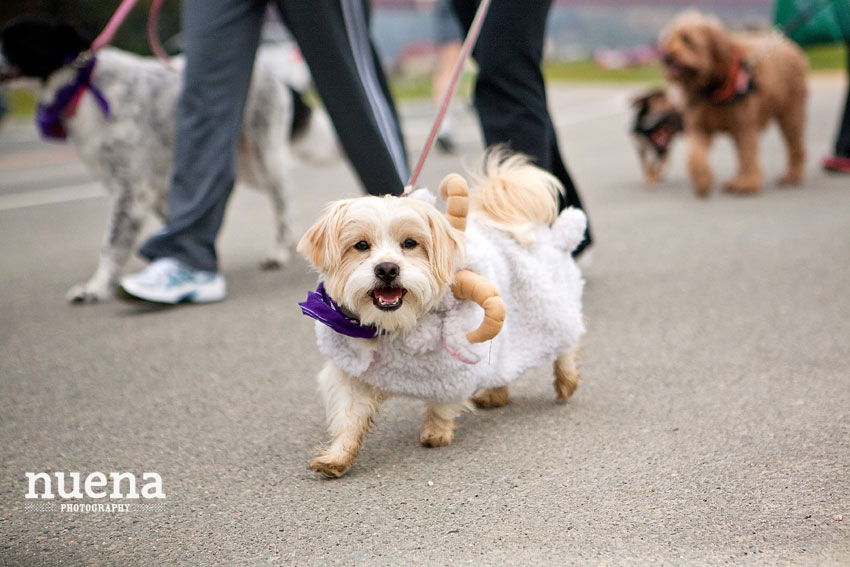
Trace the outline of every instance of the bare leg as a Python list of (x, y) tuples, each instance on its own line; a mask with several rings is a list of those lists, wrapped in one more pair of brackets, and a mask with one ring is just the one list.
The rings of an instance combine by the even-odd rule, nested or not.
[(316, 457), (310, 462), (310, 468), (330, 478), (337, 478), (346, 473), (355, 461), (365, 438), (371, 426), (373, 418), (385, 397), (381, 392), (350, 376), (329, 362), (325, 366), (319, 374), (319, 385), (325, 399), (328, 428), (331, 439), (330, 444), (318, 448)]

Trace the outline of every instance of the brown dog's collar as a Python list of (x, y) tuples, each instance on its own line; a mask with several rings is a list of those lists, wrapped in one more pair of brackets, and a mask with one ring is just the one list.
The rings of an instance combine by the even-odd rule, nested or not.
[(719, 105), (726, 105), (731, 104), (746, 96), (755, 90), (755, 84), (752, 72), (749, 65), (743, 59), (739, 50), (735, 49), (732, 54), (732, 60), (727, 73), (722, 83), (718, 86), (711, 86), (703, 91), (703, 95), (713, 103)]

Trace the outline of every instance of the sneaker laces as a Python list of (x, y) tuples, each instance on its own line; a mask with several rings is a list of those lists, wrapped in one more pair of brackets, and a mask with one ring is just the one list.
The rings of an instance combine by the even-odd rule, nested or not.
[(137, 275), (137, 279), (140, 284), (153, 286), (154, 285), (162, 284), (170, 286), (186, 280), (185, 275), (178, 278), (177, 274), (186, 273), (191, 273), (186, 268), (181, 265), (179, 261), (173, 258), (161, 258), (154, 261), (143, 271)]

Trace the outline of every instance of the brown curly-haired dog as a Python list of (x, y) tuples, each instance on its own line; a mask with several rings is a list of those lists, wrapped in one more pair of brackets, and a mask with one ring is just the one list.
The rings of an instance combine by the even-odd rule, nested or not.
[(771, 120), (776, 118), (787, 147), (788, 169), (778, 181), (780, 185), (798, 184), (802, 181), (805, 155), (804, 139), (808, 62), (802, 50), (776, 33), (734, 37), (730, 36), (717, 18), (694, 11), (688, 11), (678, 16), (660, 35), (660, 47), (667, 78), (681, 87), (685, 98), (684, 112), (685, 128), (689, 142), (688, 170), (697, 195), (707, 196), (714, 180), (706, 157), (713, 135), (721, 131), (730, 134), (736, 146), (739, 160), (739, 172), (725, 184), (725, 190), (737, 193), (756, 193), (762, 189), (762, 173), (758, 155), (759, 134)]

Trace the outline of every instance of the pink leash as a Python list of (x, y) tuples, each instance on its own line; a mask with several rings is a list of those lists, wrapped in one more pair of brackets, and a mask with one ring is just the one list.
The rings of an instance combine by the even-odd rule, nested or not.
[(95, 52), (111, 42), (121, 25), (135, 5), (138, 0), (123, 0), (102, 31), (93, 42), (89, 50)]
[[(89, 47), (89, 52), (93, 53), (111, 43), (114, 37), (126, 18), (135, 6), (138, 0), (123, 0), (120, 4), (104, 28)], [(170, 70), (174, 70), (167, 55), (160, 42), (156, 30), (159, 14), (164, 0), (153, 0), (151, 5), (147, 22), (147, 36), (152, 51), (159, 61)]]
[(444, 118), (450, 102), (454, 95), (465, 64), (476, 42), (491, 0), (481, 0), (467, 36), (464, 41), (460, 53), (453, 69), (450, 82), (443, 97), (441, 105), (433, 123), (430, 133), (414, 170), (405, 188), (405, 194), (411, 191), (417, 180), (429, 152), (437, 135), (440, 126)]
[(165, 0), (153, 0), (149, 12), (147, 23), (147, 38), (152, 51), (158, 60), (167, 68), (173, 71), (176, 71), (172, 65), (168, 56), (160, 42), (157, 32), (157, 24), (161, 7)]

